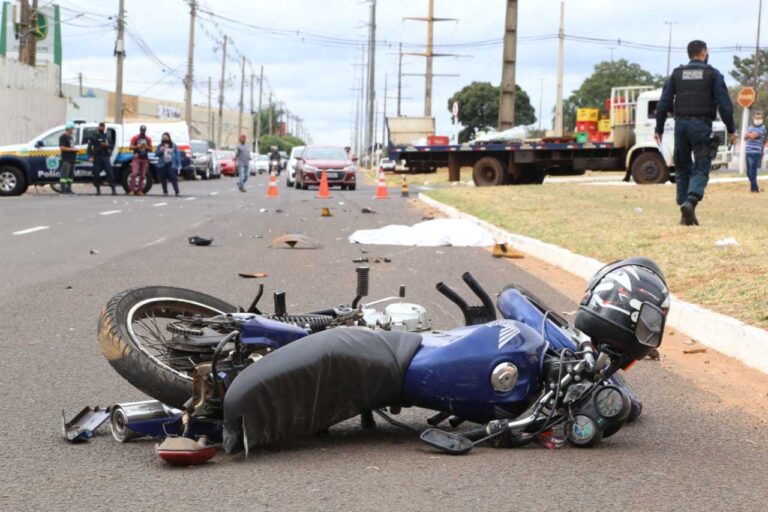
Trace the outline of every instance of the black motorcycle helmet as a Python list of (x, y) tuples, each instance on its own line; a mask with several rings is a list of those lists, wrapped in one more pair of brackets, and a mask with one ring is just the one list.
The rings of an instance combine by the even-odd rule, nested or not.
[(595, 346), (614, 353), (619, 357), (618, 366), (625, 367), (634, 361), (645, 357), (652, 348), (656, 348), (661, 344), (666, 316), (670, 305), (670, 298), (663, 274), (657, 264), (648, 258), (633, 257), (606, 265), (594, 275), (590, 281), (585, 295), (581, 302), (574, 326), (589, 336)]

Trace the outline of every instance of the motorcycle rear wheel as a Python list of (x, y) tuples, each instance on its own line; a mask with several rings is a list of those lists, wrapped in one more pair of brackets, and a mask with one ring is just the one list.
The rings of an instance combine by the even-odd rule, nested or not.
[(178, 315), (190, 316), (199, 315), (206, 317), (236, 312), (237, 308), (217, 298), (191, 290), (161, 286), (151, 286), (127, 290), (115, 296), (109, 301), (98, 322), (98, 338), (101, 350), (113, 368), (124, 378), (135, 387), (156, 400), (179, 409), (192, 397), (192, 373), (174, 367), (174, 362), (165, 344), (173, 336), (166, 328), (168, 323), (175, 322)]

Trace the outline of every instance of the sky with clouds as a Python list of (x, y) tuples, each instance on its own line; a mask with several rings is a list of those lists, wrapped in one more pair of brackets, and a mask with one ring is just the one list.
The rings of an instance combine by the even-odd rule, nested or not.
[[(201, 11), (196, 36), (194, 102), (207, 103), (207, 80), (212, 76), (216, 98), (221, 67), (220, 39), (224, 33), (232, 38), (227, 65), (226, 105), (235, 109), (239, 100), (239, 56), (247, 57), (246, 75), (257, 74), (263, 64), (267, 88), (292, 112), (302, 117), (316, 142), (347, 144), (354, 122), (356, 89), (360, 84), (361, 49), (367, 39), (369, 2), (357, 0), (200, 0), (201, 9), (242, 23), (221, 20)], [(673, 21), (672, 66), (688, 61), (683, 48), (690, 39), (705, 39), (711, 48), (743, 46), (742, 57), (753, 52), (756, 36), (758, 0), (741, 0), (733, 9), (720, 0), (565, 0), (565, 34), (613, 40), (595, 44), (570, 40), (565, 45), (564, 89), (566, 96), (590, 74), (595, 64), (603, 60), (625, 58), (655, 73), (665, 74), (667, 56), (665, 48), (636, 49), (631, 43), (666, 46), (669, 33), (665, 21)], [(473, 81), (500, 82), (505, 0), (435, 0), (435, 16), (458, 19), (435, 24), (435, 51), (460, 55), (435, 59), (434, 72), (460, 76), (435, 78), (433, 108), (440, 134), (452, 130), (446, 102), (454, 92)], [(129, 93), (182, 101), (189, 22), (186, 0), (125, 0), (128, 32), (124, 90)], [(75, 83), (78, 73), (83, 73), (85, 85), (113, 89), (115, 73), (114, 48), (114, 16), (117, 11), (118, 0), (67, 0), (63, 5), (64, 81)], [(519, 0), (517, 82), (528, 92), (537, 111), (541, 102), (545, 128), (549, 127), (556, 91), (557, 35), (560, 0)], [(377, 34), (376, 75), (377, 97), (382, 99), (386, 75), (388, 88), (388, 114), (394, 111), (398, 63), (397, 44), (403, 42), (408, 51), (421, 52), (426, 40), (426, 24), (402, 19), (409, 16), (426, 16), (428, 0), (379, 0), (377, 4)], [(424, 77), (403, 77), (403, 115), (423, 114)], [(709, 62), (726, 74), (732, 67), (733, 50), (712, 53)], [(424, 73), (424, 58), (406, 55), (403, 60), (403, 73)]]

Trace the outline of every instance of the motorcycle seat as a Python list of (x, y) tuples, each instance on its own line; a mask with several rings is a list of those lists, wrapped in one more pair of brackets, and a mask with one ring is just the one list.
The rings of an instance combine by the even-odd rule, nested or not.
[(421, 335), (408, 332), (375, 331), (367, 328), (336, 328), (308, 336), (293, 342), (250, 365), (234, 379), (224, 398), (224, 421), (228, 428), (243, 429), (249, 448), (274, 442), (290, 440), (324, 431), (333, 425), (367, 411), (400, 404), (404, 374), (422, 341)]

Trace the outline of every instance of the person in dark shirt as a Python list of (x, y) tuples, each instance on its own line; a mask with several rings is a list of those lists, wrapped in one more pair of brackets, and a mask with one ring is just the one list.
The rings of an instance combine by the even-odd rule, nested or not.
[(61, 154), (59, 172), (60, 170), (60, 182), (62, 194), (69, 195), (73, 195), (72, 186), (74, 175), (74, 167), (78, 150), (75, 146), (72, 136), (74, 132), (75, 125), (69, 121), (65, 126), (65, 130), (59, 139), (59, 147)]
[(104, 122), (100, 122), (97, 131), (88, 141), (87, 152), (89, 161), (93, 163), (93, 183), (96, 188), (97, 195), (101, 195), (101, 172), (105, 171), (109, 185), (112, 191), (112, 196), (117, 195), (114, 174), (110, 159), (112, 151), (112, 144)]
[(705, 42), (694, 40), (687, 47), (690, 63), (676, 68), (666, 83), (657, 107), (655, 137), (657, 144), (661, 144), (664, 133), (664, 125), (669, 112), (674, 108), (675, 122), (675, 148), (674, 153), (677, 199), (682, 215), (680, 224), (690, 226), (699, 224), (695, 212), (696, 206), (703, 199), (711, 166), (712, 123), (718, 110), (732, 141), (736, 140), (736, 130), (733, 117), (733, 106), (722, 74), (708, 63), (708, 50)]
[(143, 190), (147, 173), (149, 166), (149, 153), (153, 150), (151, 138), (146, 133), (146, 125), (140, 125), (140, 134), (134, 135), (131, 139), (130, 144), (133, 155), (131, 164), (132, 170), (129, 182), (129, 195), (144, 195)]

